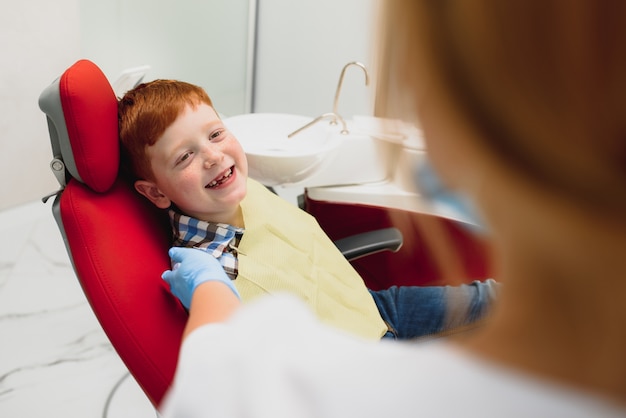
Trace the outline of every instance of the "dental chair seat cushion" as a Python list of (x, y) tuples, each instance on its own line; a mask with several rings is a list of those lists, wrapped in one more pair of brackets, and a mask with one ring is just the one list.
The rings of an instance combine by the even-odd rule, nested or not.
[[(78, 173), (70, 173), (96, 192), (106, 192), (113, 184), (117, 176), (119, 165), (119, 157), (117, 100), (111, 86), (103, 72), (93, 62), (86, 60), (80, 60), (61, 76), (59, 83), (59, 93), (72, 154), (72, 158)], [(98, 103), (97, 108), (92, 105)], [(72, 164), (66, 164), (69, 168)]]

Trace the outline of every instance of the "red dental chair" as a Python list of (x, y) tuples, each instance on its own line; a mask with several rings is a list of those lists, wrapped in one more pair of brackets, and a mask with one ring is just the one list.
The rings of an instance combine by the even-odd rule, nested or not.
[(403, 237), (402, 247), (396, 252), (380, 252), (350, 261), (370, 290), (379, 290), (394, 286), (429, 286), (456, 285), (489, 278), (492, 274), (489, 264), (489, 247), (484, 238), (473, 232), (463, 223), (443, 217), (393, 208), (335, 201), (315, 200), (305, 193), (303, 206), (307, 212), (314, 216), (329, 237), (334, 241), (366, 231), (394, 227), (399, 229)]
[(62, 187), (55, 197), (53, 213), (61, 231), (76, 274), (93, 311), (112, 344), (153, 405), (157, 408), (171, 381), (175, 370), (180, 341), (187, 317), (186, 311), (169, 293), (167, 286), (160, 278), (162, 272), (170, 267), (167, 253), (170, 241), (169, 222), (165, 214), (135, 193), (131, 184), (118, 174), (119, 158), (117, 100), (110, 84), (99, 68), (88, 60), (82, 60), (75, 63), (41, 93), (39, 107), (46, 113), (54, 157), (51, 167)]
[[(160, 278), (163, 271), (170, 267), (167, 251), (170, 246), (170, 227), (167, 215), (135, 192), (132, 185), (119, 170), (117, 99), (106, 77), (96, 65), (87, 60), (81, 60), (69, 67), (62, 75), (43, 91), (39, 99), (39, 107), (46, 114), (53, 152), (51, 167), (62, 189), (49, 196), (54, 196), (53, 213), (62, 235), (77, 277), (94, 313), (113, 346), (154, 407), (158, 408), (174, 376), (182, 334), (187, 318), (187, 312), (170, 293), (168, 287)], [(374, 238), (367, 234), (341, 238), (336, 244), (349, 259), (384, 250), (398, 250), (403, 240), (397, 229), (388, 228), (374, 233)]]

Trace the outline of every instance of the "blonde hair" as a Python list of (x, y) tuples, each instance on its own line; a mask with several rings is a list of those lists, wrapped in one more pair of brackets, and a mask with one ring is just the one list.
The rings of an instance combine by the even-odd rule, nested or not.
[(556, 0), (385, 0), (383, 4), (380, 42), (378, 50), (377, 113), (386, 116), (409, 118), (414, 115), (424, 89), (435, 85), (437, 90), (451, 98), (479, 134), (481, 145), (524, 175), (582, 204), (590, 204), (615, 213), (626, 213), (626, 26), (626, 2), (598, 0), (578, 1)]

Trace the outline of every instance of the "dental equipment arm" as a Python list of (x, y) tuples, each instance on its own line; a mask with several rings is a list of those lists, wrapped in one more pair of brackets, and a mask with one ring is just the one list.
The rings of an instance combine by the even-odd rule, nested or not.
[(401, 231), (396, 228), (392, 227), (361, 233), (337, 240), (334, 242), (337, 247), (342, 253), (347, 260), (351, 261), (361, 257), (382, 251), (388, 251), (397, 252), (401, 247), (403, 243), (403, 237)]

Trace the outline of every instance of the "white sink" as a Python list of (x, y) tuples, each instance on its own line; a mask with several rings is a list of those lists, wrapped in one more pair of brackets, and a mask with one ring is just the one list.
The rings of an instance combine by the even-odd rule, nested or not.
[(323, 120), (309, 127), (291, 138), (287, 138), (288, 134), (310, 122), (314, 118), (298, 115), (271, 113), (251, 113), (231, 117), (224, 119), (225, 125), (240, 142), (247, 156), (249, 168), (249, 176), (267, 186), (284, 185), (299, 183), (312, 176), (324, 167), (326, 162), (337, 151), (342, 139), (340, 126), (330, 124), (328, 120)]

